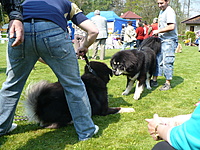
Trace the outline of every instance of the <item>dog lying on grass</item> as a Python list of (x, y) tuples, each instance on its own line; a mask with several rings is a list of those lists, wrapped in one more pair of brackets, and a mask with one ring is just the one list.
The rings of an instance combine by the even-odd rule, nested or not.
[[(40, 126), (47, 128), (59, 128), (65, 126), (70, 123), (72, 119), (67, 103), (62, 86), (59, 82), (51, 83), (45, 81), (41, 81), (37, 83), (29, 86), (26, 92), (27, 101), (26, 102), (26, 109), (27, 115), (30, 121), (33, 121), (40, 124)], [(111, 69), (104, 63), (95, 61), (91, 61), (89, 64), (92, 69), (93, 69), (95, 73), (91, 73), (87, 65), (85, 67), (84, 73), (81, 77), (85, 85), (91, 106), (92, 111), (92, 115), (98, 115), (103, 116), (123, 112), (133, 112), (135, 109), (127, 108), (122, 108), (118, 107), (114, 108), (110, 108), (108, 105), (108, 101), (107, 84), (112, 76), (113, 74)]]

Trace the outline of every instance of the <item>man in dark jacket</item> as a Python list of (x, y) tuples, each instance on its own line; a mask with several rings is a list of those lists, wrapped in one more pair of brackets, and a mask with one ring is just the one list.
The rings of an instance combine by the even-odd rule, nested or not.
[(24, 36), (23, 23), (22, 25), (23, 18), (21, 12), (20, 6), (20, 2), (17, 0), (2, 0), (0, 1), (3, 6), (4, 10), (6, 11), (9, 16), (10, 23), (9, 24), (9, 30), (10, 38), (16, 38), (12, 45), (13, 47), (16, 46), (20, 45), (23, 41), (24, 40)]
[[(14, 47), (19, 45), (23, 42), (24, 38), (24, 33), (23, 22), (22, 24), (23, 19), (20, 8), (20, 3), (16, 0), (0, 0), (1, 4), (2, 4), (4, 9), (7, 13), (9, 16), (9, 38), (12, 39), (13, 37), (14, 41), (11, 46)], [(17, 125), (13, 123), (11, 127), (7, 131), (7, 132), (11, 132), (13, 130), (17, 127)], [(3, 119), (3, 115), (1, 111), (0, 114), (1, 117), (0, 120)], [(5, 103), (3, 102), (5, 101), (0, 101), (1, 104)], [(2, 111), (2, 109), (0, 106), (0, 110)], [(1, 131), (1, 127), (0, 129)]]

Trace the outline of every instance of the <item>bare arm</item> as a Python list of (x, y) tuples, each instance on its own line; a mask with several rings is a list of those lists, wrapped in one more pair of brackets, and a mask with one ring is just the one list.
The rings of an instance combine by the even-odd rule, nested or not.
[(95, 41), (98, 34), (99, 33), (97, 28), (94, 23), (91, 22), (93, 21), (87, 20), (86, 20), (84, 21), (80, 24), (79, 25), (80, 28), (87, 32), (87, 36), (85, 41), (82, 46), (78, 49), (79, 53), (79, 55), (83, 56), (84, 54), (88, 52), (89, 45), (90, 47), (94, 42)]
[(147, 119), (145, 120), (149, 123), (148, 126), (148, 130), (150, 134), (153, 138), (155, 140), (161, 140), (157, 137), (159, 136), (160, 138), (169, 142), (168, 139), (168, 134), (169, 130), (170, 130), (174, 127), (179, 125), (183, 123), (191, 118), (191, 114), (186, 115), (182, 115), (176, 116), (172, 118), (159, 117), (157, 114), (154, 114), (153, 119)]
[(171, 31), (175, 29), (175, 24), (171, 23), (172, 24), (169, 24), (164, 28), (156, 30), (153, 31), (153, 35), (157, 35), (158, 33), (162, 33)]

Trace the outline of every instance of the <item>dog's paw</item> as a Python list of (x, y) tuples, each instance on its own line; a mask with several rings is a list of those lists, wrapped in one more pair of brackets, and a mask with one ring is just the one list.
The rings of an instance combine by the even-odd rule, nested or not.
[(153, 89), (149, 86), (145, 87), (149, 90)]
[(135, 112), (134, 108), (121, 108), (119, 112), (118, 110), (118, 113), (126, 113)]
[(129, 93), (128, 94), (125, 90), (122, 94), (123, 95), (128, 95)]
[(134, 97), (132, 97), (136, 100), (138, 100), (140, 98), (140, 94), (134, 94)]

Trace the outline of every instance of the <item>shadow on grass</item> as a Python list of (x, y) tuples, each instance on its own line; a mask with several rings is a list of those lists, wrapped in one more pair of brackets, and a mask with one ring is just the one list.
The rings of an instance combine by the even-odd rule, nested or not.
[[(158, 82), (159, 86), (157, 86), (159, 87), (153, 87), (151, 88), (153, 89), (149, 90), (145, 88), (144, 89), (143, 93), (141, 95), (140, 99), (143, 97), (145, 97), (149, 94), (153, 92), (153, 91), (158, 89), (161, 84), (162, 86), (165, 82), (166, 81), (165, 78), (161, 79), (158, 78), (157, 82)], [(178, 76), (173, 76), (173, 80), (171, 82), (171, 87), (173, 88), (182, 83), (184, 80), (182, 77)], [(136, 83), (135, 83), (133, 87), (133, 88), (128, 95), (133, 95), (134, 96), (135, 89)]]
[[(74, 127), (73, 124), (67, 126), (59, 129), (45, 129), (41, 128), (36, 124), (31, 124), (27, 125), (18, 125), (17, 129), (13, 131), (10, 135), (15, 136), (16, 136), (16, 139), (20, 137), (24, 137), (26, 136), (29, 138), (28, 141), (22, 143), (20, 148), (18, 146), (17, 150), (38, 149), (50, 149), (63, 150), (67, 148), (67, 147), (72, 148), (75, 144), (79, 142), (78, 140), (78, 136), (77, 135)], [(108, 125), (112, 123), (117, 122), (120, 120), (120, 114), (112, 114), (114, 115), (100, 116), (94, 116), (92, 117), (95, 124), (97, 124), (100, 128), (98, 133), (92, 137), (94, 138), (92, 139), (98, 138), (102, 133), (108, 126)], [(9, 138), (7, 134), (6, 136), (0, 137), (0, 143), (1, 145), (5, 144)]]
[(114, 96), (109, 94), (108, 96), (109, 98), (109, 107), (117, 107), (121, 105), (126, 106), (132, 106), (132, 104), (127, 102), (128, 101), (125, 101), (123, 97), (118, 97), (114, 98)]
[(5, 73), (6, 72), (6, 68), (0, 68), (0, 73)]

